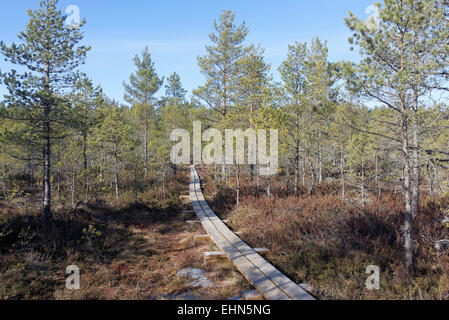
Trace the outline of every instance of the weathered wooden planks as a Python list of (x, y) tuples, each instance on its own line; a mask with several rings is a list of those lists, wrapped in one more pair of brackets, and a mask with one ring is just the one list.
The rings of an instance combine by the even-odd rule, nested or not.
[(221, 221), (209, 207), (202, 193), (199, 176), (193, 165), (191, 171), (190, 196), (193, 208), (204, 228), (216, 244), (238, 269), (265, 299), (274, 300), (316, 300), (312, 296), (301, 287), (292, 281), (264, 259), (259, 253), (244, 242)]

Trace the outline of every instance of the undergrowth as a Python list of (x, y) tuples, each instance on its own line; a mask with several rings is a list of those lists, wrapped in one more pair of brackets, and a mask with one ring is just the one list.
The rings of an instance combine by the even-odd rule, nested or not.
[[(240, 192), (240, 206), (235, 206), (235, 188), (233, 183), (215, 183), (214, 177), (204, 168), (201, 172), (206, 197), (214, 211), (230, 220), (233, 229), (242, 233), (242, 238), (254, 247), (266, 247), (270, 249), (267, 259), (297, 283), (307, 283), (314, 288), (313, 294), (322, 299), (449, 299), (449, 249), (443, 245), (437, 248), (436, 243), (442, 239), (449, 239), (449, 228), (444, 222), (446, 211), (449, 206), (449, 199), (426, 196), (421, 198), (420, 211), (414, 222), (413, 238), (415, 242), (414, 272), (408, 272), (404, 264), (404, 254), (401, 230), (404, 219), (404, 206), (401, 197), (392, 193), (384, 193), (380, 199), (374, 196), (363, 202), (353, 198), (342, 201), (337, 187), (330, 185), (318, 186), (313, 194), (309, 195), (306, 190), (301, 190), (298, 196), (285, 192), (285, 187), (279, 179), (272, 181), (272, 192), (275, 196), (270, 198), (265, 196), (264, 181), (259, 182), (261, 186), (257, 187), (257, 181), (251, 182), (244, 178)], [(381, 273), (381, 290), (367, 290), (365, 283), (369, 274), (365, 273), (369, 265), (379, 266)]]

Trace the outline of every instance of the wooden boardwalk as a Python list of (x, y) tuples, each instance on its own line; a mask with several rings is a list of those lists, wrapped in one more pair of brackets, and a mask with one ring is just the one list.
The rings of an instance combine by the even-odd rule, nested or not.
[(210, 208), (203, 195), (201, 188), (199, 176), (194, 166), (191, 167), (190, 198), (192, 202), (194, 210), (201, 222), (205, 230), (215, 243), (226, 255), (234, 265), (256, 289), (266, 300), (315, 300), (315, 298), (308, 293), (300, 286), (293, 282), (268, 262), (253, 249), (244, 242), (221, 221)]

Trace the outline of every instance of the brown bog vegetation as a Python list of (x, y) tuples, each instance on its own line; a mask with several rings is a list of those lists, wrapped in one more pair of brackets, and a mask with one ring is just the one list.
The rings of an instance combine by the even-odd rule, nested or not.
[[(230, 220), (232, 227), (242, 233), (242, 238), (254, 247), (265, 247), (270, 249), (267, 259), (297, 283), (307, 283), (313, 287), (312, 293), (323, 299), (449, 299), (449, 293), (449, 248), (442, 245), (437, 249), (435, 245), (438, 241), (449, 237), (449, 227), (442, 222), (449, 204), (449, 198), (423, 196), (420, 205), (421, 214), (416, 218), (414, 235), (416, 240), (415, 267), (413, 274), (409, 273), (404, 263), (401, 228), (404, 217), (404, 207), (400, 194), (385, 193), (380, 200), (374, 196), (370, 197), (363, 203), (357, 199), (342, 201), (340, 195), (332, 192), (332, 185), (323, 184), (310, 196), (305, 188), (298, 197), (285, 192), (285, 185), (278, 179), (272, 183), (273, 198), (266, 198), (264, 188), (257, 188), (256, 182), (245, 181), (241, 188), (240, 206), (235, 207), (235, 190), (223, 184), (216, 184), (207, 170), (201, 170), (206, 190), (206, 197), (215, 211)], [(365, 284), (367, 277), (366, 270), (369, 265), (377, 265), (381, 271), (381, 290), (367, 291)]]
[[(153, 187), (143, 192), (139, 201), (135, 202), (131, 191), (125, 194), (120, 201), (115, 200), (114, 194), (105, 195), (102, 200), (72, 209), (62, 206), (54, 212), (54, 220), (44, 224), (36, 209), (30, 209), (27, 215), (23, 209), (17, 209), (15, 202), (1, 207), (0, 224), (0, 299), (64, 299), (111, 300), (120, 299), (147, 300), (206, 299), (225, 299), (239, 295), (240, 291), (249, 288), (243, 277), (227, 263), (213, 266), (203, 266), (203, 252), (217, 250), (210, 244), (199, 245), (193, 242), (193, 236), (202, 230), (187, 230), (185, 220), (193, 217), (183, 213), (179, 196), (188, 184), (188, 171), (178, 171), (178, 178), (168, 179), (165, 196), (161, 186), (149, 181)], [(214, 287), (190, 287), (191, 280), (176, 275), (183, 268), (202, 268), (206, 277), (215, 283)], [(68, 290), (64, 283), (68, 276), (65, 272), (68, 265), (76, 265), (81, 271), (81, 290)]]

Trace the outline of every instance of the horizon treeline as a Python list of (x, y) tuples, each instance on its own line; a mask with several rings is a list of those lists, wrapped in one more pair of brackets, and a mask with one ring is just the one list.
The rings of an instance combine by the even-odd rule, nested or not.
[[(288, 193), (299, 195), (303, 193), (313, 195), (318, 186), (328, 184), (336, 185), (343, 201), (356, 198), (364, 204), (372, 197), (381, 198), (384, 193), (396, 193), (404, 198), (404, 217), (403, 236), (406, 266), (413, 265), (413, 220), (419, 213), (420, 193), (441, 197), (448, 195), (449, 131), (449, 110), (447, 104), (449, 65), (448, 57), (449, 43), (448, 5), (442, 0), (385, 0), (377, 21), (364, 22), (351, 13), (345, 20), (353, 35), (348, 44), (360, 50), (360, 63), (329, 61), (327, 42), (316, 37), (307, 43), (292, 42), (281, 65), (277, 67), (282, 81), (273, 81), (274, 68), (265, 61), (263, 47), (246, 42), (249, 29), (245, 23), (237, 24), (234, 12), (224, 10), (214, 23), (206, 53), (196, 59), (205, 81), (189, 98), (176, 71), (166, 77), (157, 73), (148, 47), (134, 57), (135, 70), (128, 79), (123, 79), (125, 106), (112, 100), (85, 74), (79, 72), (78, 67), (86, 61), (90, 47), (82, 44), (84, 20), (78, 29), (65, 28), (65, 17), (57, 7), (58, 1), (42, 0), (38, 9), (29, 11), (30, 19), (24, 31), (19, 34), (17, 44), (0, 43), (1, 56), (26, 72), (13, 71), (1, 74), (1, 84), (9, 90), (0, 107), (0, 188), (2, 201), (40, 205), (47, 220), (52, 220), (52, 202), (74, 207), (101, 199), (103, 195), (112, 194), (118, 200), (124, 193), (141, 202), (139, 195), (151, 182), (165, 184), (168, 175), (176, 175), (177, 167), (170, 162), (171, 132), (178, 128), (192, 130), (192, 121), (201, 120), (204, 128), (231, 129), (279, 129), (279, 171)], [(213, 167), (217, 181), (232, 183), (236, 190), (237, 204), (242, 174), (264, 186), (267, 196), (273, 196), (270, 188), (271, 178), (259, 177), (256, 166), (222, 166)]]

